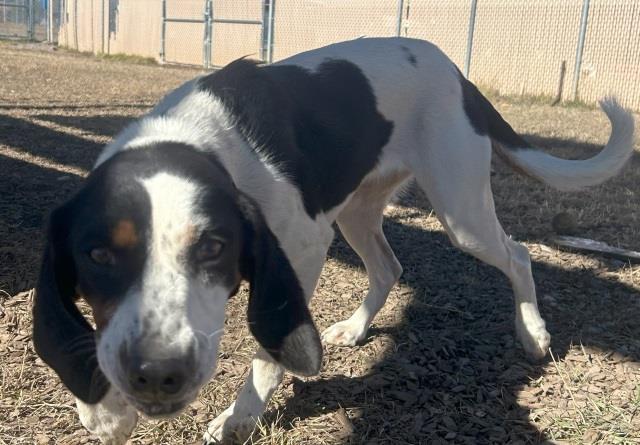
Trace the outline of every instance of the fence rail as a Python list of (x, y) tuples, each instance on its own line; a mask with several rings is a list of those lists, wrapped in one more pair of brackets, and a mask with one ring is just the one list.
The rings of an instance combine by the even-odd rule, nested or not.
[[(247, 56), (269, 62), (281, 60), (293, 54), (335, 42), (365, 36), (402, 36), (430, 40), (439, 46), (462, 70), (465, 75), (478, 84), (488, 86), (504, 94), (555, 97), (556, 101), (579, 100), (590, 103), (607, 94), (615, 94), (627, 106), (640, 112), (640, 0), (283, 0), (5, 0), (22, 5), (46, 3), (48, 7), (49, 39), (53, 40), (56, 33), (61, 45), (84, 51), (133, 54), (154, 58), (162, 62), (201, 65), (206, 68), (221, 66), (239, 57)], [(2, 34), (2, 4), (0, 0), (0, 34)]]

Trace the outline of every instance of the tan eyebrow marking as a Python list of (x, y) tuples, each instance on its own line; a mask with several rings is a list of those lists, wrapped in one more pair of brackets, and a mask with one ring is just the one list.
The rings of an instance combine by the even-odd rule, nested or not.
[(135, 224), (131, 220), (123, 219), (116, 224), (111, 233), (111, 237), (113, 245), (120, 248), (134, 248), (138, 243), (138, 237)]
[(189, 225), (185, 230), (185, 231), (180, 234), (178, 238), (178, 242), (181, 246), (186, 247), (192, 245), (197, 239), (197, 235), (198, 233), (196, 225)]

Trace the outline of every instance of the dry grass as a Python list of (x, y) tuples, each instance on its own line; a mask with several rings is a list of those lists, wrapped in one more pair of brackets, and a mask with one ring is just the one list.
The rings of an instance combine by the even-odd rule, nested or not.
[[(368, 341), (356, 348), (327, 347), (321, 375), (303, 380), (288, 376), (250, 442), (256, 444), (304, 444), (539, 443), (547, 440), (574, 443), (640, 443), (640, 267), (613, 260), (561, 251), (548, 244), (551, 219), (559, 210), (576, 214), (582, 236), (640, 250), (639, 180), (640, 158), (637, 153), (622, 175), (600, 187), (576, 194), (557, 193), (497, 165), (493, 181), (498, 212), (507, 232), (530, 247), (542, 313), (552, 334), (552, 357), (540, 364), (527, 363), (514, 337), (511, 292), (504, 276), (452, 248), (424, 196), (411, 188), (388, 210), (385, 231), (406, 271), (373, 326)], [(118, 63), (0, 43), (0, 254), (0, 444), (63, 444), (96, 443), (80, 426), (69, 394), (32, 352), (30, 306), (42, 242), (42, 226), (47, 211), (78, 188), (103, 144), (127, 122), (144, 112), (161, 94), (194, 75), (198, 71)], [(228, 306), (227, 329), (215, 378), (181, 417), (167, 422), (141, 422), (131, 442), (135, 444), (168, 444), (197, 443), (205, 424), (231, 402), (246, 375), (254, 344), (244, 324), (245, 290)], [(498, 106), (513, 126), (543, 147), (565, 157), (588, 157), (607, 139), (609, 128), (601, 112), (584, 108), (553, 108), (543, 104), (496, 100)], [(351, 314), (363, 297), (368, 283), (360, 261), (339, 237), (331, 250), (312, 305), (315, 319), (321, 329)]]

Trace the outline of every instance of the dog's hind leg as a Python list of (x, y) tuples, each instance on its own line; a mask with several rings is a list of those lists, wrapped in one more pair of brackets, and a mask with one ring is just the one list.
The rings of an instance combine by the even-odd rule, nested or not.
[(384, 304), (391, 289), (402, 273), (402, 268), (387, 241), (382, 230), (383, 210), (394, 192), (408, 177), (408, 173), (395, 173), (381, 179), (371, 180), (361, 185), (336, 220), (343, 236), (364, 262), (369, 281), (369, 290), (361, 305), (349, 319), (336, 323), (323, 332), (322, 337), (325, 342), (343, 346), (353, 346), (365, 338), (370, 323)]
[(424, 129), (427, 139), (424, 149), (412, 152), (407, 162), (427, 196), (454, 245), (484, 262), (498, 268), (510, 279), (515, 295), (517, 334), (527, 354), (536, 360), (544, 357), (551, 341), (538, 309), (529, 253), (526, 247), (510, 239), (504, 232), (497, 218), (490, 182), (491, 142), (489, 138), (475, 133), (466, 119), (453, 116), (448, 118), (448, 125), (433, 125)]

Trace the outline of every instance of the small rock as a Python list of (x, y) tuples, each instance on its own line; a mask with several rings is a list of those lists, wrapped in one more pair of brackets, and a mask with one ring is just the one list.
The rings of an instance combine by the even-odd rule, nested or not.
[(576, 218), (574, 215), (568, 212), (560, 212), (553, 217), (551, 224), (554, 231), (559, 235), (576, 235), (578, 231), (578, 226)]
[(346, 438), (353, 434), (354, 430), (354, 426), (343, 408), (339, 408), (335, 413), (335, 417), (337, 421), (340, 426), (340, 430), (339, 435), (342, 438)]
[(587, 389), (589, 393), (596, 394), (598, 394), (602, 392), (602, 390), (600, 387), (593, 385), (589, 385)]
[(48, 445), (50, 441), (49, 437), (47, 435), (40, 433), (42, 434), (37, 434), (35, 437), (36, 444), (39, 445)]
[(600, 436), (600, 432), (593, 430), (586, 430), (583, 435), (583, 443), (593, 443), (599, 440)]

